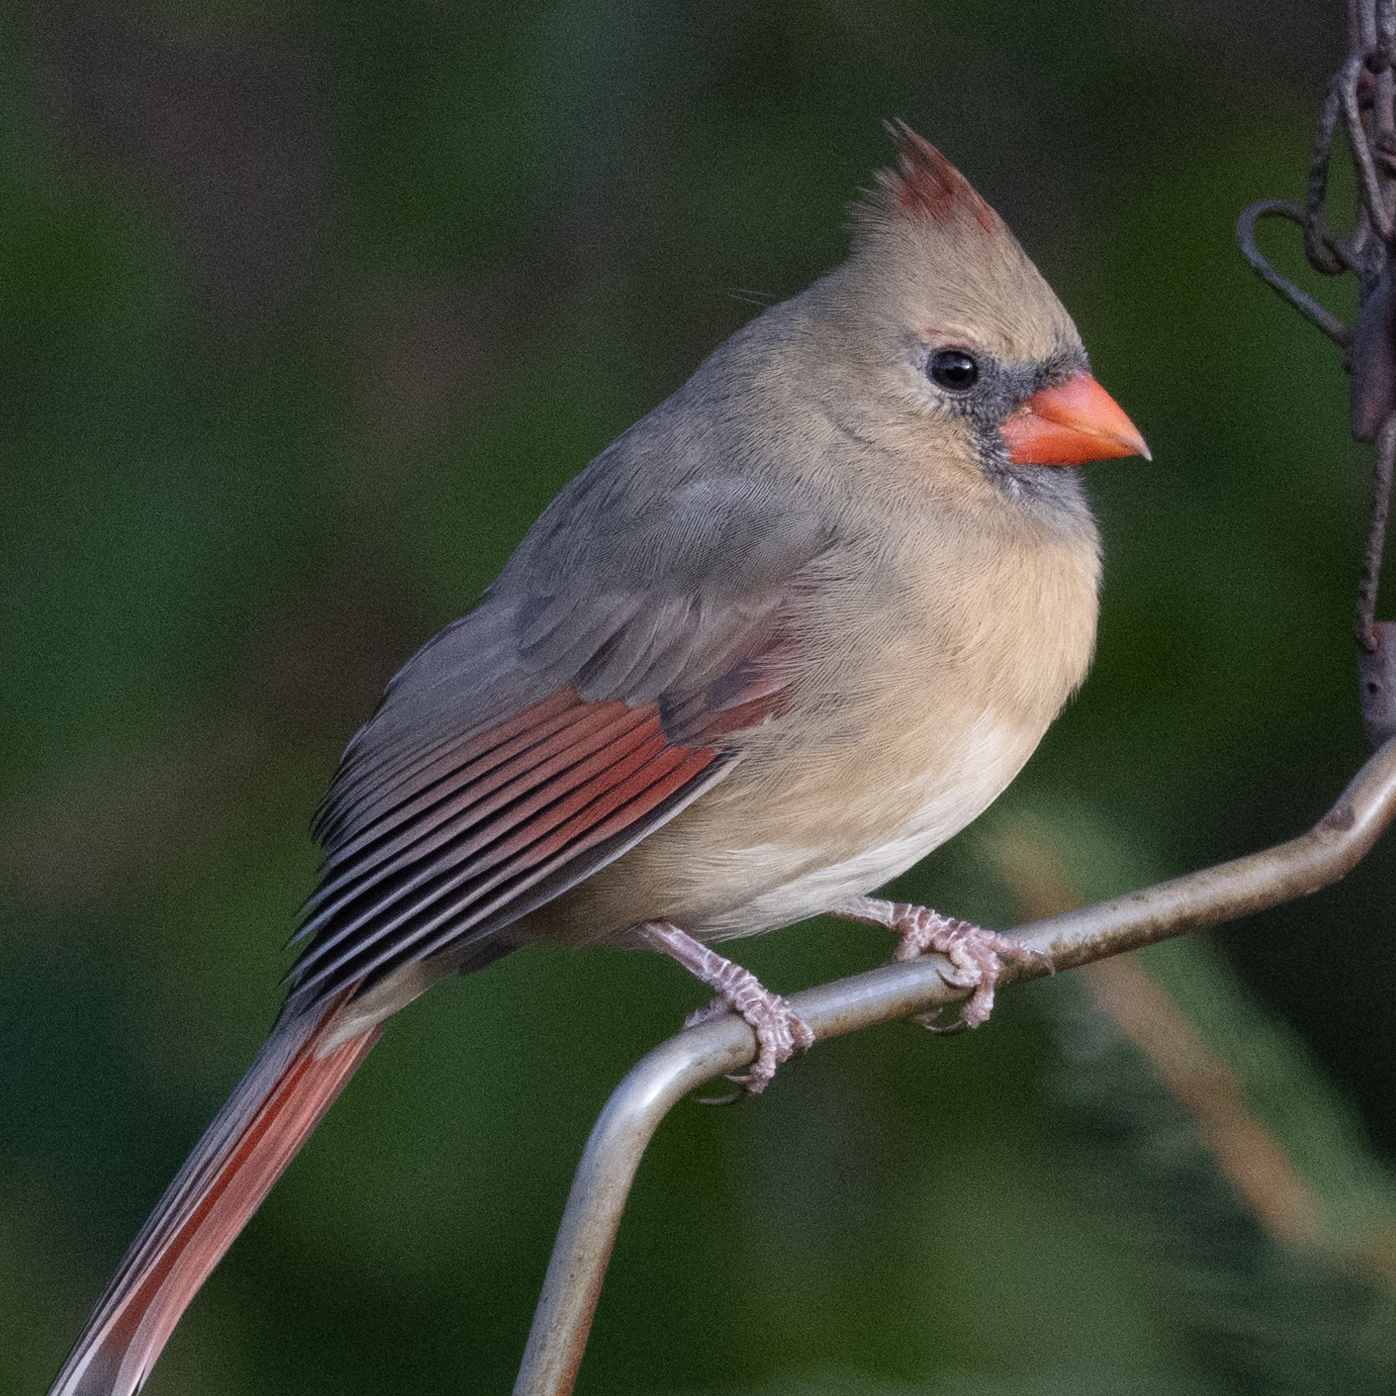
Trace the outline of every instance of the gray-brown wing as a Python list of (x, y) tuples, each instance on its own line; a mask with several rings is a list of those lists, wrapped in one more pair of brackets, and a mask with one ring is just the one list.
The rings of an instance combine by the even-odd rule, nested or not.
[(404, 964), (447, 952), (471, 968), (507, 951), (499, 931), (623, 853), (722, 778), (735, 756), (725, 734), (778, 716), (790, 697), (794, 614), (805, 565), (817, 551), (808, 538), (784, 554), (786, 576), (776, 582), (769, 554), (761, 558), (760, 584), (733, 595), (751, 549), (716, 570), (714, 585), (683, 592), (659, 579), (645, 591), (598, 586), (604, 562), (574, 560), (571, 588), (555, 584), (564, 574), (535, 569), (548, 585), (529, 593), (508, 571), (483, 607), (440, 632), (393, 681), (378, 714), (351, 743), (316, 824), (327, 860), (299, 936), (309, 941), (291, 974), (294, 994), (319, 997), (355, 983), (368, 987)]

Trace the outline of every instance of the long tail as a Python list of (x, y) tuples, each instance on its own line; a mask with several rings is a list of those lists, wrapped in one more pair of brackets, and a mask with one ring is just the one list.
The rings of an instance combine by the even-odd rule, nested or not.
[(304, 1013), (282, 1018), (250, 1069), (167, 1190), (129, 1250), (50, 1392), (50, 1396), (130, 1396), (139, 1391), (185, 1308), (378, 1039), (380, 1025), (324, 1051), (320, 1044), (331, 1042), (344, 995)]

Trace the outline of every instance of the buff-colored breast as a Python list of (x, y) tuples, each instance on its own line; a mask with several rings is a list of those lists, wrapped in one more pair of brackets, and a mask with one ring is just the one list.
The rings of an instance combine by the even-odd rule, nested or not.
[(664, 918), (707, 940), (751, 934), (815, 914), (844, 897), (869, 892), (910, 866), (981, 813), (1016, 775), (1089, 666), (1095, 635), (1099, 565), (1094, 531), (1085, 515), (1071, 529), (995, 499), (982, 520), (973, 510), (940, 529), (899, 529), (895, 518), (880, 520), (826, 559), (798, 622), (798, 672), (791, 711), (767, 725), (734, 735), (743, 757), (724, 781), (611, 865), (510, 929), (511, 939), (624, 943), (645, 920)]

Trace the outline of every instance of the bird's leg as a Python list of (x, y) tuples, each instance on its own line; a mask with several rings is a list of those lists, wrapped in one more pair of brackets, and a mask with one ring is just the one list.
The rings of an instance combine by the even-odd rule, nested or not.
[(691, 1014), (683, 1025), (688, 1028), (732, 1010), (742, 1017), (755, 1031), (759, 1052), (748, 1074), (729, 1076), (751, 1095), (762, 1091), (782, 1062), (812, 1046), (815, 1037), (808, 1025), (793, 1012), (785, 999), (770, 992), (747, 970), (720, 955), (669, 922), (657, 921), (646, 924), (642, 935), (648, 943), (665, 952), (720, 995), (710, 1005)]
[[(867, 897), (854, 897), (829, 909), (831, 915), (886, 927), (899, 933), (900, 941), (891, 959), (895, 962), (907, 961), (932, 951), (946, 956), (955, 972), (944, 977), (954, 985), (973, 989), (961, 1008), (959, 1024), (973, 1029), (987, 1020), (992, 1011), (1001, 958), (1024, 962), (1035, 956), (1020, 940), (982, 929), (966, 921), (946, 917), (928, 908)], [(932, 1028), (936, 1014), (918, 1015), (916, 1020)]]

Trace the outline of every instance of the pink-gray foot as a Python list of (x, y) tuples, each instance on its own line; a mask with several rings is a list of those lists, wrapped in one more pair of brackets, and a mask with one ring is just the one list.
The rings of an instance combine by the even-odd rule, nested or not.
[(787, 1000), (766, 990), (751, 972), (719, 955), (669, 922), (657, 921), (646, 924), (643, 937), (656, 948), (664, 951), (719, 994), (716, 1000), (686, 1018), (685, 1029), (730, 1012), (736, 1012), (754, 1029), (759, 1053), (749, 1072), (728, 1077), (750, 1094), (760, 1093), (773, 1077), (778, 1066), (798, 1052), (806, 1051), (814, 1042), (813, 1030), (791, 1010)]
[[(955, 973), (943, 977), (954, 986), (973, 989), (961, 1007), (959, 1025), (973, 1029), (989, 1019), (994, 1005), (995, 989), (1004, 959), (1026, 962), (1035, 956), (1020, 940), (985, 930), (963, 920), (944, 916), (928, 908), (867, 897), (856, 897), (831, 908), (829, 914), (885, 927), (896, 931), (901, 939), (892, 956), (893, 963), (910, 960), (932, 951), (948, 958)], [(938, 1012), (917, 1016), (916, 1020), (932, 1028)]]

